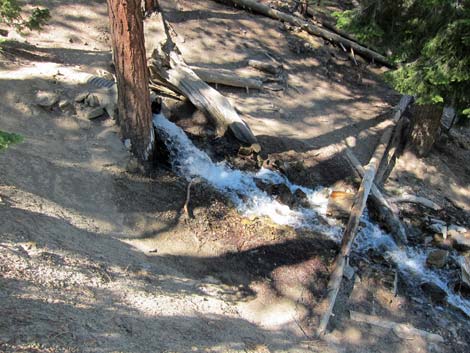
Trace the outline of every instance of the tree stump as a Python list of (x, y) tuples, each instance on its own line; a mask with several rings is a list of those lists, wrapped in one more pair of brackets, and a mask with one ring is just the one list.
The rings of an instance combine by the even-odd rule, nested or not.
[(438, 135), (441, 122), (441, 119), (443, 108), (437, 105), (415, 105), (411, 109), (411, 126), (409, 140), (409, 146), (415, 151), (418, 156), (422, 157), (428, 155), (434, 144)]

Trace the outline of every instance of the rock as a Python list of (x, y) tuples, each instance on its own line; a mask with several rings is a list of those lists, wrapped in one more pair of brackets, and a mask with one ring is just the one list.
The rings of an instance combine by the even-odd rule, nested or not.
[(438, 223), (444, 225), (448, 224), (444, 221), (436, 218), (429, 218), (430, 223)]
[(446, 302), (447, 294), (444, 289), (440, 288), (437, 284), (430, 282), (425, 282), (421, 284), (421, 288), (427, 297), (433, 302), (437, 304), (442, 304)]
[(35, 103), (40, 106), (46, 108), (50, 108), (54, 105), (59, 101), (59, 96), (58, 94), (54, 92), (44, 91), (37, 91), (36, 96)]
[(450, 238), (446, 239), (443, 239), (441, 235), (437, 234), (435, 234), (433, 238), (433, 245), (445, 250), (453, 250), (453, 246), (452, 242)]
[(58, 104), (59, 108), (63, 110), (65, 109), (71, 105), (71, 103), (68, 99), (64, 98), (60, 100)]
[(428, 255), (427, 259), (426, 260), (426, 264), (430, 267), (434, 267), (441, 268), (445, 266), (446, 265), (449, 253), (448, 251), (440, 249), (435, 249), (437, 250), (432, 250)]
[(466, 256), (463, 256), (459, 258), (459, 263), (461, 270), (461, 277), (463, 284), (464, 282), (469, 289), (470, 287), (470, 257)]
[(244, 156), (248, 156), (252, 154), (252, 152), (251, 147), (249, 147), (241, 146), (239, 149), (238, 154)]
[(97, 118), (101, 116), (105, 113), (104, 109), (100, 107), (96, 108), (88, 108), (80, 110), (79, 115), (84, 119), (92, 120)]
[[(448, 238), (447, 237), (447, 227), (445, 224), (439, 223), (432, 223), (428, 226), (429, 230), (430, 230), (436, 233), (441, 234), (444, 236), (444, 239)], [(445, 233), (445, 236), (444, 235)]]
[(348, 218), (351, 209), (355, 199), (355, 195), (356, 194), (342, 191), (333, 191), (330, 195), (329, 200), (328, 198), (327, 214), (336, 218)]
[(91, 93), (87, 92), (83, 92), (79, 94), (75, 97), (75, 102), (80, 103), (84, 101), (88, 96)]
[(128, 162), (126, 166), (126, 170), (127, 172), (135, 174), (140, 172), (142, 167), (141, 166), (137, 159), (133, 157), (131, 157)]
[(293, 195), (294, 197), (296, 206), (301, 207), (308, 208), (310, 205), (307, 195), (301, 189), (297, 189), (294, 193)]
[(450, 236), (454, 235), (458, 233), (466, 233), (469, 231), (464, 227), (453, 224), (448, 226), (448, 235)]
[(344, 267), (344, 271), (343, 276), (349, 280), (352, 280), (355, 274), (355, 269), (351, 266), (348, 264)]
[(124, 145), (128, 151), (130, 151), (132, 147), (132, 144), (130, 139), (126, 139), (125, 141), (124, 139)]
[(250, 147), (253, 153), (259, 154), (261, 152), (261, 148), (260, 144), (256, 143), (254, 145), (253, 143)]
[(424, 238), (424, 246), (427, 247), (432, 243), (433, 239), (433, 237), (432, 236), (428, 236)]
[(90, 93), (85, 100), (85, 104), (86, 104), (91, 107), (98, 107), (101, 105), (100, 102), (99, 98), (96, 94)]
[(275, 184), (274, 186), (273, 184), (271, 190), (273, 195), (282, 203), (291, 207), (294, 205), (295, 200), (293, 195), (289, 188), (284, 184)]
[(114, 75), (108, 71), (106, 70), (99, 70), (97, 74), (98, 76), (103, 78), (109, 81), (115, 82), (114, 81)]
[(466, 251), (470, 250), (470, 233), (459, 233), (455, 235), (454, 235), (450, 238), (451, 240), (452, 246), (457, 250), (462, 251)]

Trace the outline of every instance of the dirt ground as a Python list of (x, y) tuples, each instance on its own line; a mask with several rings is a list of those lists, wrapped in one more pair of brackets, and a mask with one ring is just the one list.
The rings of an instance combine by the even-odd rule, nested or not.
[[(0, 130), (22, 134), (24, 141), (0, 153), (0, 352), (455, 352), (468, 352), (470, 326), (462, 314), (417, 298), (412, 288), (400, 283), (397, 297), (392, 294), (391, 268), (382, 262), (374, 263), (358, 257), (351, 260), (359, 273), (351, 280), (345, 280), (328, 335), (322, 340), (313, 338), (337, 245), (320, 234), (277, 226), (264, 219), (243, 219), (224, 197), (203, 184), (195, 185), (191, 199), (195, 219), (187, 219), (182, 209), (186, 195), (186, 181), (160, 165), (149, 175), (128, 172), (131, 158), (112, 119), (103, 117), (91, 121), (81, 117), (73, 97), (87, 89), (80, 73), (96, 74), (109, 68), (111, 58), (105, 1), (59, 1), (37, 1), (51, 9), (52, 18), (44, 31), (22, 37), (11, 32), (10, 37), (19, 41), (5, 44), (0, 56)], [(341, 49), (284, 27), (276, 21), (208, 1), (161, 1), (165, 14), (179, 36), (178, 44), (188, 64), (237, 70), (245, 66), (248, 59), (266, 59), (266, 53), (282, 63), (288, 75), (288, 89), (280, 91), (264, 90), (257, 92), (219, 87), (242, 113), (262, 144), (263, 156), (289, 161), (301, 161), (305, 169), (295, 181), (309, 186), (330, 185), (352, 174), (342, 155), (341, 141), (347, 136), (357, 136), (356, 154), (366, 162), (381, 131), (380, 125), (400, 96), (377, 78), (382, 69), (361, 61), (359, 68), (340, 58)], [(469, 151), (454, 139), (442, 139), (427, 158), (419, 159), (408, 152), (399, 161), (386, 187), (389, 192), (402, 188), (430, 198), (444, 206), (447, 218), (468, 225), (470, 194)], [(347, 317), (350, 309), (378, 315), (441, 334), (447, 342), (437, 345), (421, 339), (403, 340), (386, 330), (353, 322)], [(70, 104), (45, 110), (34, 102), (38, 91), (54, 92)], [(146, 40), (150, 51), (160, 34), (149, 20)], [(218, 142), (204, 141), (208, 148), (216, 149)], [(470, 136), (463, 127), (458, 133)]]

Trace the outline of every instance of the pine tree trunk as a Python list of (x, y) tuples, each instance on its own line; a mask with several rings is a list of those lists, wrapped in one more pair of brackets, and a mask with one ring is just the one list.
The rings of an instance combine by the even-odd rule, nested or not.
[(108, 7), (118, 90), (118, 122), (121, 127), (123, 138), (131, 140), (132, 151), (137, 158), (142, 161), (147, 161), (153, 152), (154, 136), (149, 90), (149, 78), (144, 41), (143, 24), (143, 18), (140, 0), (108, 0)]

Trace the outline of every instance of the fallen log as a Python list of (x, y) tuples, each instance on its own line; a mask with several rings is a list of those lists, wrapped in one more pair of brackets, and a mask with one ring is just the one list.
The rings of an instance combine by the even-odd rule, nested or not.
[(191, 68), (201, 80), (207, 83), (220, 84), (228, 86), (237, 87), (248, 89), (262, 89), (263, 85), (262, 79), (260, 78), (243, 77), (238, 74), (234, 74), (226, 70), (209, 69), (205, 68), (191, 66)]
[(386, 57), (357, 43), (328, 30), (322, 28), (310, 22), (298, 17), (276, 10), (255, 0), (214, 0), (221, 3), (234, 5), (263, 15), (269, 17), (286, 22), (299, 27), (313, 35), (322, 37), (332, 42), (339, 43), (349, 48), (353, 48), (355, 52), (368, 58), (376, 62), (384, 65), (388, 67), (394, 67), (394, 65), (388, 61)]
[(278, 74), (282, 71), (282, 65), (278, 63), (269, 62), (257, 60), (248, 60), (248, 65), (259, 70), (267, 72), (271, 74), (277, 75)]
[(342, 280), (346, 260), (350, 253), (352, 245), (354, 241), (361, 216), (366, 205), (367, 199), (372, 187), (378, 167), (384, 155), (386, 148), (390, 141), (393, 129), (393, 125), (399, 120), (405, 107), (409, 104), (410, 96), (402, 96), (392, 121), (392, 125), (386, 128), (380, 139), (372, 157), (364, 170), (363, 178), (345, 230), (343, 234), (340, 251), (334, 263), (334, 268), (329, 280), (327, 297), (323, 302), (327, 307), (321, 319), (316, 335), (321, 336), (325, 333), (336, 299)]
[[(380, 221), (384, 223), (385, 227), (390, 233), (398, 245), (401, 246), (407, 243), (407, 236), (405, 228), (397, 216), (396, 212), (379, 189), (374, 183), (371, 188), (370, 200), (372, 203), (379, 216)], [(345, 153), (348, 160), (358, 174), (363, 177), (365, 172), (363, 167), (352, 151), (347, 146)]]
[(390, 329), (399, 337), (403, 339), (411, 339), (415, 337), (422, 337), (427, 340), (431, 342), (439, 343), (443, 343), (445, 341), (441, 335), (415, 328), (413, 325), (409, 324), (398, 323), (381, 318), (377, 316), (369, 315), (361, 313), (354, 311), (350, 311), (350, 316), (351, 320), (362, 323), (366, 323), (388, 329)]
[(414, 195), (407, 194), (403, 194), (403, 195), (390, 198), (389, 200), (392, 202), (397, 203), (413, 203), (422, 205), (433, 210), (438, 211), (442, 209), (442, 207), (434, 202), (426, 198)]
[(213, 122), (216, 127), (217, 134), (222, 137), (229, 128), (235, 136), (240, 141), (250, 145), (256, 145), (257, 150), (260, 148), (257, 140), (250, 128), (240, 117), (228, 99), (201, 79), (184, 61), (176, 45), (171, 37), (170, 27), (163, 17), (163, 15), (160, 11), (160, 19), (166, 37), (165, 41), (161, 42), (153, 52), (148, 63), (151, 81), (155, 80), (161, 83), (164, 83), (172, 90), (182, 94), (188, 98), (194, 106), (205, 113)]
[(409, 121), (406, 117), (406, 119), (400, 119), (395, 128), (393, 132), (392, 137), (381, 164), (378, 169), (375, 181), (376, 185), (383, 186), (391, 173), (396, 163), (396, 161), (402, 153), (406, 144), (406, 132), (409, 127)]
[[(348, 33), (338, 28), (334, 25), (326, 21), (323, 21), (316, 17), (316, 13), (314, 9), (312, 7), (308, 7), (307, 10), (307, 14), (315, 20), (313, 21), (320, 23), (322, 27), (323, 27), (343, 37), (359, 44), (360, 44), (356, 38), (352, 36)], [(362, 46), (366, 47), (365, 45)]]

